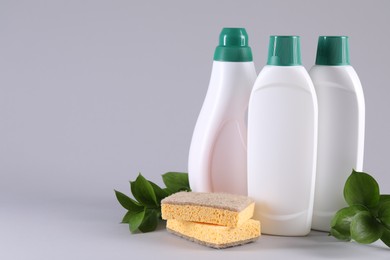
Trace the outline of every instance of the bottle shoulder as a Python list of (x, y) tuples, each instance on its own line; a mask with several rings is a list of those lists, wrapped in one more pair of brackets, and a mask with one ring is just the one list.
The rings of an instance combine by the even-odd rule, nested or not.
[[(214, 61), (212, 71), (206, 96), (205, 103), (209, 103), (213, 107), (222, 105), (224, 106), (228, 104), (237, 104), (239, 107), (245, 104), (247, 98), (249, 98), (250, 93), (257, 76), (253, 62), (224, 62)], [(217, 102), (222, 104), (218, 105), (217, 106)]]
[(355, 69), (350, 65), (334, 66), (319, 65), (315, 65), (309, 70), (309, 74), (311, 75), (314, 73), (333, 73), (337, 74), (342, 73), (356, 73)]
[(210, 79), (210, 84), (222, 84), (226, 85), (243, 84), (240, 82), (250, 82), (256, 80), (256, 72), (255, 67), (253, 62), (229, 62), (213, 61), (212, 69)]
[(266, 65), (261, 71), (258, 76), (256, 81), (252, 92), (271, 87), (285, 87), (298, 89), (303, 90), (310, 92), (314, 92), (314, 87), (311, 79), (306, 69), (302, 66), (274, 66)]
[(212, 64), (213, 69), (227, 69), (246, 70), (251, 70), (255, 68), (254, 63), (253, 61), (243, 62), (232, 62), (220, 61), (216, 61), (214, 60)]
[(349, 65), (341, 66), (330, 66), (316, 65), (312, 67), (309, 73), (313, 81), (314, 85), (317, 90), (324, 88), (336, 88), (352, 92), (362, 92), (362, 88), (360, 80), (356, 72), (353, 67)]
[(208, 124), (218, 122), (218, 124), (225, 119), (242, 117), (243, 113), (247, 107), (252, 87), (256, 79), (256, 74), (253, 62), (228, 62), (214, 61), (208, 89), (204, 100), (198, 120), (203, 121), (208, 121)]

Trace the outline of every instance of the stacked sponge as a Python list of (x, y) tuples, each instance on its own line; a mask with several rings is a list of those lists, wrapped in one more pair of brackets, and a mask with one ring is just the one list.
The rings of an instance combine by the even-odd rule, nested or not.
[(252, 219), (255, 202), (248, 197), (230, 194), (220, 193), (178, 192), (166, 198), (161, 201), (162, 211), (162, 218), (167, 220), (167, 230), (172, 233), (192, 241), (215, 248), (224, 248), (243, 244), (257, 240), (260, 235), (260, 222)]

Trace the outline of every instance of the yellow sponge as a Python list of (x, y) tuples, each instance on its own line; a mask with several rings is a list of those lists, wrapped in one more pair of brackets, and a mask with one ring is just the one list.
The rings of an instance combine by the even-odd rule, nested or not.
[(179, 236), (206, 246), (220, 249), (240, 245), (254, 241), (258, 239), (260, 235), (260, 222), (252, 219), (247, 220), (239, 226), (234, 228), (210, 224), (183, 221), (172, 219), (167, 220), (167, 230), (170, 232)]
[(180, 192), (179, 192), (166, 198), (161, 201), (161, 210), (163, 219), (172, 219), (186, 221), (207, 223), (230, 227), (236, 227), (242, 224), (253, 216), (254, 208), (254, 201), (245, 196), (221, 193)]

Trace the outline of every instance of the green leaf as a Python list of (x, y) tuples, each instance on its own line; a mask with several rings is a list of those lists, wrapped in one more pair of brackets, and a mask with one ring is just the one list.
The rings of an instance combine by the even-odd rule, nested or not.
[(390, 230), (389, 230), (385, 228), (384, 227), (383, 233), (380, 239), (389, 247), (390, 247)]
[(163, 190), (170, 195), (172, 195), (174, 192), (168, 188), (164, 188)]
[(132, 233), (136, 232), (139, 228), (144, 219), (145, 215), (145, 210), (142, 211), (134, 214), (131, 214), (131, 215), (128, 220), (129, 226), (129, 228), (131, 232)]
[(363, 211), (367, 211), (368, 210), (364, 207), (360, 205), (352, 205), (354, 206), (347, 207), (342, 209), (338, 211), (332, 219), (331, 224), (331, 230), (330, 234), (338, 239), (346, 241), (350, 241), (351, 239), (350, 227), (353, 217), (359, 212)]
[(381, 224), (369, 213), (371, 212), (363, 211), (356, 214), (353, 218), (351, 224), (351, 238), (360, 243), (364, 244), (368, 244), (372, 243), (381, 238), (383, 231)]
[(134, 182), (130, 182), (131, 186), (131, 190), (133, 195), (137, 201), (138, 201), (145, 206), (153, 207), (154, 206), (158, 206), (156, 195), (152, 186), (140, 173), (137, 178)]
[(390, 229), (390, 201), (386, 201), (382, 203), (381, 202), (378, 212), (378, 217), (383, 225), (389, 229)]
[[(350, 241), (351, 239), (351, 238), (350, 234), (345, 233), (341, 232), (340, 232), (336, 229), (335, 228), (331, 228), (330, 232), (330, 236), (331, 235), (336, 238), (340, 240), (346, 241)], [(349, 231), (348, 233), (350, 233)]]
[(344, 190), (344, 197), (346, 201), (349, 205), (354, 205), (358, 204), (363, 205), (369, 208), (373, 208), (377, 206), (379, 202), (380, 197), (378, 184), (375, 179), (366, 173), (360, 172), (356, 172), (354, 169), (352, 173), (348, 178), (345, 185)]
[(174, 193), (180, 191), (191, 191), (189, 184), (188, 175), (187, 173), (173, 172), (168, 172), (162, 175), (163, 181), (170, 193)]
[(389, 201), (390, 201), (390, 195), (386, 194), (381, 194), (380, 196), (379, 203), (383, 203)]
[(143, 209), (143, 208), (139, 203), (134, 200), (130, 198), (126, 195), (118, 191), (114, 190), (115, 192), (116, 197), (120, 204), (126, 209), (130, 211), (139, 211)]
[(129, 222), (130, 217), (134, 214), (134, 212), (128, 211), (124, 216), (121, 223), (125, 223), (128, 224)]
[(133, 210), (129, 210), (124, 216), (121, 223), (129, 223), (129, 221), (132, 216), (145, 210), (146, 209), (142, 206), (141, 206), (138, 208)]
[(375, 207), (370, 209), (370, 212), (371, 210), (373, 216), (378, 217), (378, 213), (379, 209), (383, 203), (390, 201), (390, 195), (385, 194), (381, 194), (383, 195), (380, 195), (380, 197), (378, 205)]
[(155, 230), (161, 217), (161, 200), (166, 197), (175, 192), (183, 190), (191, 191), (190, 190), (187, 173), (169, 172), (163, 175), (163, 180), (167, 187), (163, 189), (151, 181), (147, 181), (140, 173), (134, 182), (130, 182), (131, 193), (132, 193), (135, 200), (118, 191), (115, 191), (116, 196), (120, 204), (128, 210), (122, 220), (122, 223), (128, 223), (130, 231), (133, 233), (137, 231), (148, 232)]
[(154, 209), (146, 209), (144, 218), (141, 225), (139, 226), (139, 230), (144, 233), (153, 231), (157, 228), (159, 219), (158, 216), (158, 211)]
[(157, 199), (158, 205), (160, 205), (161, 200), (170, 195), (166, 190), (161, 188), (156, 184), (150, 181), (148, 182), (151, 184), (154, 191)]

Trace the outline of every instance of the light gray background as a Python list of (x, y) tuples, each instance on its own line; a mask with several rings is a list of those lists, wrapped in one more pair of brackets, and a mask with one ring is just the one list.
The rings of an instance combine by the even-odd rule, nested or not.
[(210, 250), (171, 236), (163, 230), (149, 234), (130, 235), (125, 225), (118, 224), (124, 212), (114, 197), (113, 188), (129, 193), (128, 180), (134, 180), (139, 172), (157, 183), (162, 184), (160, 175), (167, 171), (186, 171), (188, 153), (192, 132), (206, 92), (211, 70), (213, 54), (221, 27), (243, 27), (247, 29), (257, 71), (265, 64), (269, 34), (301, 35), (303, 63), (308, 70), (314, 63), (318, 35), (350, 35), (351, 61), (362, 81), (366, 102), (366, 137), (364, 169), (378, 179), (383, 193), (390, 193), (390, 176), (388, 170), (390, 139), (389, 39), (390, 1), (303, 1), (206, 1), (202, 2), (170, 1), (0, 1), (0, 259), (128, 259), (134, 255), (187, 256), (237, 257), (237, 251), (247, 256), (312, 258), (317, 256), (350, 258), (383, 257), (388, 253), (379, 242), (372, 247), (337, 242), (323, 234), (314, 232), (307, 238), (264, 237), (257, 243), (224, 251)]

